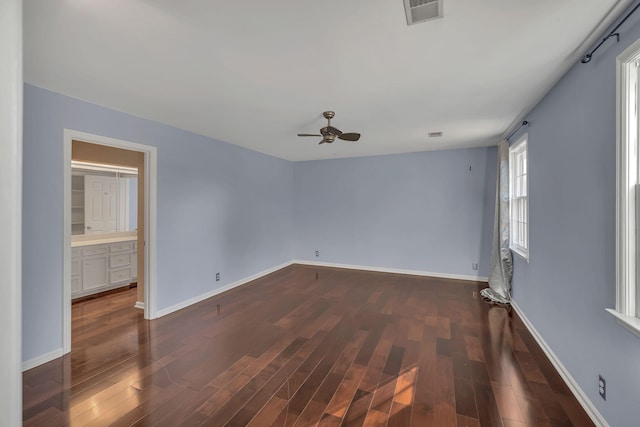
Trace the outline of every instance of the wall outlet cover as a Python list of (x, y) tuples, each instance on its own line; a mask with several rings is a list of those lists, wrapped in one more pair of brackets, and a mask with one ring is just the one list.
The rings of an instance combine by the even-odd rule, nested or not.
[(600, 374), (599, 376), (599, 381), (598, 386), (599, 390), (599, 394), (606, 402), (606, 381)]

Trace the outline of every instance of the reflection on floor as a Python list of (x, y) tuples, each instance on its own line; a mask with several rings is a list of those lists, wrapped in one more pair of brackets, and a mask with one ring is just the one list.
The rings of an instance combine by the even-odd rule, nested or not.
[(305, 426), (310, 425), (465, 426), (593, 425), (516, 315), (484, 304), (478, 296), (481, 283), (294, 265), (236, 289), (152, 322), (144, 321), (142, 311), (134, 308), (136, 289), (73, 305), (73, 353), (24, 373), (24, 425), (161, 425)]

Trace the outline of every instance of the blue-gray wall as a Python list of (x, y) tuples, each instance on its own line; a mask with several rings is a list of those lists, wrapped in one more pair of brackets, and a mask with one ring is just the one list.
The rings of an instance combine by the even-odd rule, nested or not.
[[(496, 160), (497, 152), (495, 147), (354, 158), (299, 162), (294, 165), (294, 185), (295, 257), (300, 260), (336, 263), (477, 277), (487, 276), (490, 254), (495, 194)], [(479, 263), (479, 271), (472, 270), (472, 263)], [(314, 256), (317, 249), (321, 257)]]
[[(215, 288), (210, 278), (217, 271), (223, 272), (221, 286), (294, 258), (316, 261), (315, 250), (321, 251), (320, 261), (474, 276), (469, 264), (478, 260), (481, 276), (487, 275), (495, 172), (495, 148), (310, 162), (290, 163), (176, 129), (72, 99), (27, 85), (25, 89), (23, 225), (23, 357), (24, 361), (61, 347), (62, 283), (62, 128), (68, 128), (158, 146), (158, 308), (167, 307)], [(637, 425), (640, 415), (640, 340), (617, 324), (604, 310), (615, 306), (615, 56), (640, 37), (640, 12), (621, 29), (622, 42), (608, 41), (588, 65), (577, 64), (529, 114), (530, 263), (515, 257), (514, 300), (612, 427)], [(607, 378), (608, 398), (604, 403), (597, 394), (597, 374)]]
[[(588, 65), (577, 64), (529, 114), (528, 143), (530, 212), (530, 263), (516, 257), (512, 297), (611, 426), (639, 426), (640, 420), (640, 339), (619, 325), (604, 309), (615, 307), (616, 120), (616, 56), (640, 37), (640, 12), (622, 27), (620, 44), (610, 40), (600, 49)], [(597, 390), (598, 373), (607, 379), (607, 402), (600, 399)]]
[[(67, 128), (158, 147), (158, 271), (157, 308), (161, 310), (285, 262), (296, 259), (316, 261), (315, 250), (321, 250), (320, 261), (468, 276), (487, 276), (493, 212), (496, 148), (486, 148), (309, 162), (292, 163), (37, 88), (25, 84), (24, 131), (23, 250), (25, 261), (23, 271), (23, 360), (29, 360), (62, 347), (63, 184), (62, 149), (63, 129)], [(211, 282), (216, 272), (222, 272), (222, 282)], [(479, 271), (472, 270), (471, 263), (479, 262)]]
[[(67, 128), (158, 147), (157, 244), (157, 309), (163, 309), (285, 262), (292, 258), (292, 164), (286, 161), (67, 97), (25, 84), (24, 99), (23, 273), (23, 361), (62, 348), (63, 185), (63, 129)], [(222, 281), (213, 281), (216, 272), (222, 272)]]

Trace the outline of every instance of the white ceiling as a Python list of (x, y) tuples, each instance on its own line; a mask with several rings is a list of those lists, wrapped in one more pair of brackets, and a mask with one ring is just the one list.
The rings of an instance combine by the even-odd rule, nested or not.
[[(24, 78), (30, 84), (289, 160), (304, 160), (493, 145), (508, 128), (519, 120), (585, 51), (585, 41), (597, 27), (609, 23), (631, 0), (444, 0), (444, 18), (407, 27), (402, 0), (255, 0), (233, 1), (188, 0), (24, 0)], [(319, 138), (297, 138), (296, 133), (315, 133), (326, 123), (320, 114), (328, 108), (337, 112), (332, 124), (346, 132), (362, 132), (361, 141), (318, 145)], [(429, 131), (444, 131), (443, 138), (427, 139)]]

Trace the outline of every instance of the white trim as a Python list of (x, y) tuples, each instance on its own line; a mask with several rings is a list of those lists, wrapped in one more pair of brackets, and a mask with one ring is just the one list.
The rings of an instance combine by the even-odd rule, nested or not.
[(22, 418), (22, 375), (20, 374), (22, 346), (22, 305), (21, 301), (22, 287), (22, 165), (23, 92), (22, 61), (22, 1), (16, 0), (0, 1), (0, 95), (0, 167), (0, 296), (0, 369), (0, 426), (20, 426)]
[(144, 202), (145, 206), (144, 243), (144, 259), (147, 261), (143, 267), (145, 272), (144, 281), (144, 318), (150, 320), (158, 317), (156, 312), (157, 308), (156, 258), (157, 254), (157, 179), (157, 148), (151, 147), (151, 151), (144, 156), (145, 172), (145, 195)]
[(324, 262), (312, 261), (295, 260), (291, 263), (304, 265), (328, 267), (359, 270), (378, 272), (397, 274), (401, 274), (430, 277), (461, 280), (472, 281), (488, 282), (488, 278), (486, 277), (463, 275), (443, 273), (430, 272), (414, 270), (399, 269), (379, 267), (356, 265)]
[[(163, 309), (157, 310), (154, 318), (162, 317), (195, 304), (202, 301), (245, 284), (294, 264), (339, 268), (379, 272), (397, 274), (402, 274), (460, 280), (488, 282), (488, 278), (484, 277), (428, 272), (413, 270), (396, 269), (366, 266), (309, 261), (292, 260), (262, 271), (227, 285), (212, 290), (174, 305)], [(47, 362), (63, 355), (63, 351), (59, 349), (35, 358), (23, 363), (23, 370), (32, 368), (39, 365)], [(143, 308), (144, 303), (136, 301), (135, 308)]]
[(102, 293), (119, 289), (129, 289), (130, 283), (120, 283), (116, 284), (109, 284), (103, 287), (100, 287), (98, 291), (94, 290), (82, 291), (76, 293), (72, 295), (72, 299), (76, 299), (85, 297), (93, 295), (97, 295)]
[(293, 264), (293, 262), (289, 261), (274, 267), (270, 268), (232, 283), (228, 285), (217, 288), (195, 297), (189, 299), (174, 305), (157, 311), (157, 317), (161, 317), (185, 308), (202, 301), (227, 291), (243, 285), (249, 282), (272, 273)]
[(638, 151), (638, 132), (637, 128), (638, 114), (638, 90), (633, 87), (638, 85), (638, 70), (636, 63), (640, 58), (640, 41), (639, 39), (618, 56), (616, 62), (616, 185), (616, 309), (622, 316), (637, 316), (636, 297), (637, 284), (636, 241), (636, 193), (635, 188), (638, 183), (638, 174), (637, 165), (639, 158)]
[(451, 279), (473, 281), (478, 281), (487, 282), (489, 278), (471, 276), (437, 273), (409, 270), (383, 268), (367, 266), (362, 266), (310, 261), (292, 260), (242, 279), (228, 285), (214, 289), (205, 293), (169, 307), (157, 311), (157, 317), (161, 317), (182, 309), (227, 291), (243, 285), (249, 282), (272, 273), (293, 264), (340, 268), (380, 272), (399, 274), (403, 274)]
[(63, 351), (62, 347), (42, 355), (38, 356), (27, 361), (22, 362), (22, 372), (23, 372), (41, 365), (63, 356)]
[(71, 149), (73, 140), (80, 140), (85, 142), (136, 151), (144, 153), (145, 171), (144, 169), (145, 189), (144, 195), (145, 213), (144, 241), (145, 261), (144, 269), (145, 273), (144, 295), (145, 301), (144, 318), (149, 319), (157, 318), (156, 309), (156, 247), (157, 169), (157, 148), (151, 146), (68, 129), (64, 129), (63, 142), (63, 174), (64, 196), (63, 255), (63, 353), (71, 352), (71, 207)]
[[(528, 133), (524, 133), (519, 137), (517, 141), (509, 146), (509, 211), (510, 237), (509, 246), (512, 251), (529, 263), (529, 248), (530, 244), (529, 239), (529, 178), (528, 155)], [(526, 211), (525, 216), (526, 220), (525, 227), (525, 232), (526, 248), (513, 241), (514, 235), (514, 218), (512, 202), (517, 197), (514, 197), (515, 175), (519, 170), (513, 159), (524, 151), (526, 160), (525, 166), (526, 172), (526, 182), (525, 195), (519, 198), (526, 200)]]
[(615, 310), (611, 309), (606, 309), (606, 311), (613, 315), (619, 324), (620, 324), (636, 336), (640, 337), (640, 318), (633, 316), (627, 316), (622, 314)]
[(608, 423), (572, 376), (540, 334), (529, 320), (524, 314), (516, 302), (512, 299), (511, 305), (529, 331), (566, 384), (574, 396), (578, 401), (596, 426), (609, 427)]
[(144, 310), (145, 306), (143, 302), (139, 301), (137, 301), (134, 306), (134, 308), (140, 309)]
[(62, 347), (63, 353), (67, 353), (71, 351), (71, 317), (72, 313), (71, 306), (72, 299), (71, 278), (71, 226), (71, 182), (72, 172), (71, 168), (72, 148), (71, 140), (65, 129), (63, 140), (63, 209), (64, 213), (63, 218), (63, 296), (62, 300), (63, 308), (63, 317), (62, 321), (63, 335), (63, 340)]

